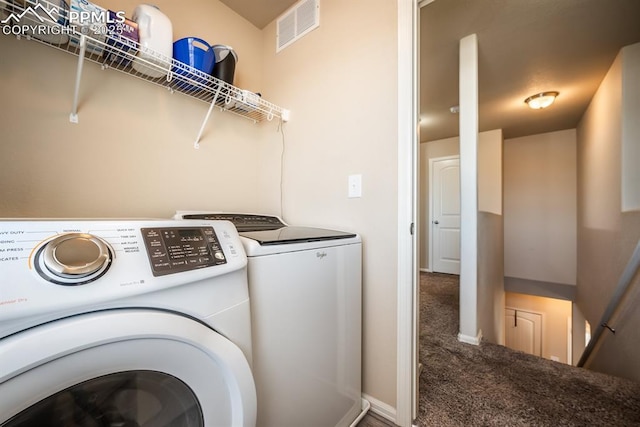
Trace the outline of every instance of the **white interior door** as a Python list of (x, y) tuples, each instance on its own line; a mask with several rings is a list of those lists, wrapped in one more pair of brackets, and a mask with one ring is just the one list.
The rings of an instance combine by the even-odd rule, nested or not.
[(431, 244), (431, 269), (435, 272), (454, 274), (460, 274), (460, 175), (459, 156), (431, 160), (430, 196), (431, 228), (430, 238)]
[(542, 357), (541, 347), (542, 337), (542, 315), (537, 313), (533, 313), (512, 308), (505, 308), (505, 318), (506, 332), (505, 337), (506, 347), (516, 350)]

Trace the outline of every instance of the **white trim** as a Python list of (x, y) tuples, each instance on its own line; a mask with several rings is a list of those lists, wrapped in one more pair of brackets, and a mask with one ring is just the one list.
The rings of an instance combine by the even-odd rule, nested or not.
[(461, 333), (458, 334), (458, 341), (469, 344), (474, 345), (480, 345), (482, 338), (482, 330), (479, 330), (477, 336), (471, 336), (465, 335)]
[(418, 0), (418, 7), (421, 8), (426, 6), (431, 3), (435, 1), (436, 0)]
[(365, 393), (363, 393), (362, 397), (371, 404), (370, 411), (383, 418), (392, 422), (395, 422), (396, 418), (396, 409), (393, 407)]
[[(402, 427), (410, 427), (417, 408), (417, 371), (418, 355), (417, 298), (418, 254), (417, 245), (418, 225), (417, 214), (417, 183), (418, 135), (417, 44), (417, 26), (418, 12), (416, 0), (397, 0), (398, 14), (397, 20), (398, 42), (398, 198), (397, 311), (397, 367), (395, 423)], [(410, 233), (413, 224), (413, 234)]]
[(420, 268), (421, 273), (422, 272), (431, 273), (434, 272), (429, 268)]
[[(361, 398), (361, 407), (362, 409), (360, 413), (356, 419), (348, 426), (351, 427), (357, 427), (360, 422), (366, 415), (370, 409), (371, 405), (369, 401), (362, 397)], [(341, 420), (338, 425), (342, 425), (342, 420)]]

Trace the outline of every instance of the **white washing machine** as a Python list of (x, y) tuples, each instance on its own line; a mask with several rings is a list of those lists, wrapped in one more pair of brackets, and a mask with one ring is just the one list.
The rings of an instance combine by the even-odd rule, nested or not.
[(285, 427), (304, 426), (315, 427), (348, 426), (355, 423), (362, 411), (361, 384), (361, 238), (356, 234), (316, 228), (288, 226), (277, 217), (263, 215), (224, 213), (178, 212), (176, 217), (186, 219), (231, 220), (237, 227), (248, 258), (249, 287), (250, 291), (254, 358), (253, 365), (258, 397), (258, 412), (257, 425), (261, 427)]
[(130, 427), (255, 426), (257, 406), (256, 393), (250, 363), (252, 357), (249, 302), (245, 254), (234, 226), (227, 221), (107, 220), (2, 220), (0, 224), (0, 401), (0, 426), (109, 426)]

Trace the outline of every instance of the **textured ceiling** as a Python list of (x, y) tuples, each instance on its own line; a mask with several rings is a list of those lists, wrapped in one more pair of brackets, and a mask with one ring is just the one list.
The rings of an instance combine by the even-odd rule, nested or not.
[(279, 16), (290, 7), (298, 0), (222, 0), (220, 1), (246, 19), (259, 29), (263, 29), (268, 24)]
[[(460, 38), (477, 33), (479, 48), (479, 122), (481, 131), (502, 128), (505, 138), (510, 138), (576, 127), (589, 102), (621, 47), (640, 41), (640, 0), (423, 0), (420, 12), (420, 81), (421, 141), (430, 141), (458, 135), (458, 116), (450, 113), (450, 107), (458, 105), (458, 47)], [(220, 0), (226, 5), (259, 28), (263, 28), (294, 4), (296, 0)], [(550, 89), (561, 92), (556, 103), (546, 110), (530, 110), (523, 102), (530, 95)]]
[[(479, 63), (479, 119), (481, 131), (502, 128), (505, 138), (510, 138), (576, 127), (590, 101), (621, 47), (640, 41), (640, 0), (435, 0), (421, 9), (420, 60), (420, 77), (421, 141), (430, 141), (458, 135), (458, 116), (450, 113), (449, 108), (458, 104), (458, 48), (460, 39), (474, 33), (478, 35)], [(561, 92), (555, 104), (545, 110), (530, 110), (523, 101), (527, 96), (550, 89)]]

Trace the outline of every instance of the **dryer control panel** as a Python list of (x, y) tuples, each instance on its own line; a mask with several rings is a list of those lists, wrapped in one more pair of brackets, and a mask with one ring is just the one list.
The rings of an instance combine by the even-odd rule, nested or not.
[(221, 265), (227, 262), (213, 227), (166, 227), (164, 228), (142, 228), (141, 231), (151, 266), (153, 275), (158, 276), (187, 271), (199, 268)]
[(249, 231), (270, 230), (277, 230), (287, 225), (279, 218), (275, 216), (256, 214), (228, 213), (187, 212), (187, 211), (182, 212), (178, 211), (175, 218), (194, 220), (224, 220), (231, 221), (239, 232)]

